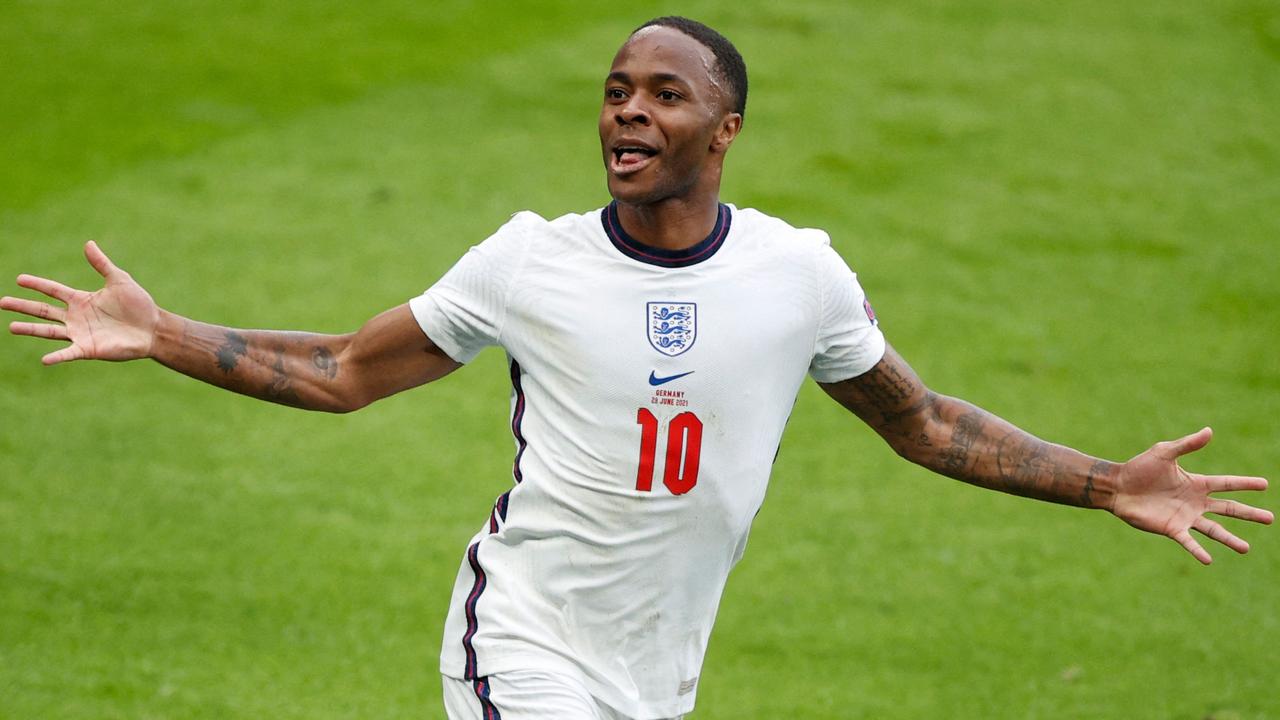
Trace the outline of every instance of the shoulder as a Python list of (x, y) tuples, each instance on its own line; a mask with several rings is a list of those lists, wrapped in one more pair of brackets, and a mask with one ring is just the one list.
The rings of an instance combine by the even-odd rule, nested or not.
[(472, 248), (472, 252), (495, 258), (503, 258), (503, 262), (519, 264), (532, 247), (545, 247), (548, 240), (554, 238), (558, 233), (556, 224), (560, 219), (550, 221), (533, 211), (524, 210), (512, 214), (509, 219), (492, 232), (485, 240)]
[(508, 220), (497, 229), (493, 236), (517, 236), (523, 238), (543, 232), (549, 222), (536, 212), (524, 210), (512, 214)]
[(734, 209), (736, 224), (741, 220), (743, 244), (772, 258), (780, 264), (785, 260), (790, 260), (794, 266), (807, 268), (809, 272), (825, 277), (842, 280), (853, 270), (849, 260), (833, 246), (830, 236), (826, 231), (818, 228), (797, 227), (786, 221), (751, 208)]
[(548, 219), (533, 211), (525, 210), (514, 213), (495, 235), (514, 236), (524, 243), (561, 240), (580, 237), (598, 230), (600, 226), (599, 210), (583, 213), (571, 213)]
[(811, 273), (825, 256), (832, 253), (830, 237), (823, 229), (797, 227), (782, 219), (751, 208), (738, 209), (731, 206), (733, 213), (733, 221), (737, 236), (735, 243), (739, 249), (778, 267), (789, 266)]
[(793, 249), (809, 252), (816, 252), (819, 248), (830, 246), (830, 236), (823, 230), (815, 228), (797, 227), (782, 219), (762, 212), (753, 208), (738, 208), (730, 206), (733, 211), (734, 223), (739, 226), (743, 235), (753, 241), (772, 245), (789, 246)]

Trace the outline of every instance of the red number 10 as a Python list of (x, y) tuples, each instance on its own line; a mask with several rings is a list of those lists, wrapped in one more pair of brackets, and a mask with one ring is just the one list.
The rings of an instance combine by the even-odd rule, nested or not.
[[(669, 424), (663, 476), (663, 483), (673, 495), (685, 494), (697, 484), (703, 424), (693, 412), (683, 412), (673, 418)], [(656, 457), (659, 421), (648, 408), (639, 408), (636, 421), (642, 428), (641, 444), (636, 484), (637, 491), (651, 492)]]

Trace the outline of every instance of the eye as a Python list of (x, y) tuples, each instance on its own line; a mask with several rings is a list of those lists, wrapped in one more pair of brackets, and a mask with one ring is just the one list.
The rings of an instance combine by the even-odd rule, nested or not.
[(626, 93), (623, 89), (616, 87), (606, 88), (605, 95), (607, 100), (626, 100)]
[(657, 95), (658, 99), (667, 102), (675, 101), (681, 99), (680, 95), (674, 91), (669, 89), (665, 89), (658, 92)]

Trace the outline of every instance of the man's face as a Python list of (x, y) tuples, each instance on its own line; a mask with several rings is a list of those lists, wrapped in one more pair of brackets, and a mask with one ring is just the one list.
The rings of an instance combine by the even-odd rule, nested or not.
[(729, 112), (729, 91), (715, 71), (715, 58), (710, 50), (694, 39), (672, 28), (658, 26), (641, 29), (617, 53), (606, 81), (604, 101), (598, 125), (610, 193), (618, 201), (633, 204), (649, 204), (688, 194), (700, 180), (718, 181), (722, 157), (740, 126), (740, 116)]

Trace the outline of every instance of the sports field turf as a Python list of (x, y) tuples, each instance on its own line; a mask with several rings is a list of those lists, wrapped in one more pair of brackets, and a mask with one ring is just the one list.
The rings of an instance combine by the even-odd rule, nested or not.
[[(404, 2), (0, 2), (0, 274), (7, 294), (22, 271), (93, 285), (78, 245), (93, 237), (170, 309), (223, 324), (341, 332), (421, 291), (512, 212), (529, 207), (547, 217), (607, 202), (594, 127), (603, 72), (630, 28), (657, 13), (686, 13), (722, 29), (744, 52), (753, 81), (744, 132), (730, 155), (724, 199), (828, 230), (868, 291), (889, 338), (936, 390), (968, 398), (1047, 438), (1118, 460), (1209, 423), (1219, 436), (1188, 468), (1280, 477), (1280, 6), (1269, 0), (1215, 2), (694, 2), (675, 4)], [(441, 718), (436, 656), (451, 585), (465, 543), (511, 480), (506, 377), (498, 350), (445, 380), (348, 416), (310, 415), (225, 394), (150, 364), (40, 367), (41, 342), (0, 336), (0, 718)], [(1280, 529), (1226, 522), (1254, 545), (1246, 558), (1219, 547), (1205, 569), (1167, 539), (1142, 535), (1106, 516), (979, 491), (909, 466), (810, 384), (802, 392), (745, 559), (728, 583), (693, 718), (1123, 718), (1239, 720), (1280, 717)], [(1276, 489), (1251, 501), (1277, 510)]]

